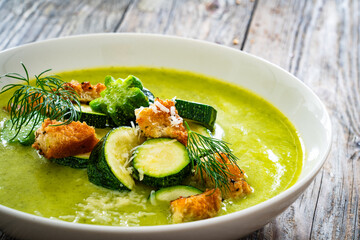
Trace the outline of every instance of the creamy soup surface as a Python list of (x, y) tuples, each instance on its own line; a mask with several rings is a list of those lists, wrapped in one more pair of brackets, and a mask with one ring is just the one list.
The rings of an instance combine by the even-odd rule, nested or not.
[[(303, 151), (297, 131), (285, 116), (270, 104), (261, 98), (237, 86), (204, 76), (191, 73), (159, 68), (134, 67), (130, 68), (120, 67), (90, 69), (58, 73), (64, 81), (76, 80), (80, 82), (88, 81), (92, 83), (103, 82), (106, 75), (111, 75), (116, 78), (125, 78), (131, 74), (138, 77), (146, 88), (150, 90), (157, 97), (164, 99), (171, 99), (175, 96), (179, 99), (189, 100), (203, 103), (213, 106), (218, 112), (216, 134), (221, 135), (223, 140), (229, 142), (234, 154), (241, 160), (237, 163), (246, 172), (248, 183), (253, 187), (253, 193), (240, 200), (226, 200), (222, 202), (222, 208), (219, 215), (223, 215), (244, 209), (262, 202), (271, 198), (285, 190), (295, 183), (301, 172), (303, 161)], [(103, 225), (128, 226), (162, 225), (171, 223), (169, 204), (152, 205), (147, 199), (153, 188), (137, 183), (135, 189), (130, 192), (124, 192), (114, 191), (99, 187), (89, 182), (86, 171), (58, 165), (38, 155), (35, 149), (15, 143), (1, 142), (0, 147), (1, 156), (0, 163), (0, 204), (15, 209), (39, 216), (73, 222)], [(4, 93), (0, 99), (1, 108), (5, 107), (10, 95)], [(5, 111), (0, 110), (0, 120), (2, 124), (9, 116)]]

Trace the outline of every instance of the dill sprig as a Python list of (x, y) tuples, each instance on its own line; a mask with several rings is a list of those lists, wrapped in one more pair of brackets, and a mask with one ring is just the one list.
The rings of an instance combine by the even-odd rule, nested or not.
[[(241, 170), (237, 164), (238, 158), (234, 155), (229, 147), (227, 142), (214, 138), (204, 136), (198, 133), (192, 131), (186, 121), (184, 123), (186, 127), (188, 132), (188, 136), (187, 149), (190, 160), (191, 158), (192, 167), (196, 171), (195, 175), (199, 173), (203, 183), (205, 178), (210, 180), (215, 188), (219, 188), (223, 191), (227, 191), (230, 189), (229, 184), (230, 186), (229, 176), (233, 176), (229, 169), (229, 165), (235, 166)], [(229, 161), (228, 163), (224, 158), (222, 154), (225, 154)], [(216, 157), (221, 158), (221, 161), (217, 160)]]
[(7, 107), (9, 111), (13, 127), (17, 130), (15, 137), (19, 134), (21, 127), (31, 123), (32, 128), (29, 132), (29, 135), (39, 123), (43, 121), (45, 116), (53, 120), (65, 121), (62, 123), (53, 126), (68, 124), (73, 121), (77, 121), (80, 117), (76, 107), (81, 109), (77, 94), (71, 87), (63, 85), (65, 82), (55, 75), (43, 76), (47, 73), (51, 71), (51, 69), (46, 70), (35, 76), (35, 84), (30, 84), (29, 74), (24, 64), (21, 63), (26, 75), (26, 76), (16, 73), (8, 73), (0, 76), (0, 79), (7, 78), (18, 80), (17, 83), (11, 83), (2, 87), (0, 94), (8, 91), (14, 89), (14, 93), (8, 102)]

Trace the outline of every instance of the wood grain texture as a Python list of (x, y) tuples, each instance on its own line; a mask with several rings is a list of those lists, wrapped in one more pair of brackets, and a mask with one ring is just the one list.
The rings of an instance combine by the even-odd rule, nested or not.
[(66, 0), (58, 1), (51, 1), (39, 0), (35, 1), (25, 0), (13, 0), (9, 1), (3, 0), (0, 4), (0, 50), (31, 42), (52, 38), (81, 34), (108, 32), (114, 32), (122, 22), (122, 16), (130, 4), (130, 0), (124, 0), (120, 1), (114, 0), (99, 0), (77, 1)]
[(244, 49), (249, 52), (269, 60), (287, 69), (305, 82), (323, 100), (331, 115), (334, 132), (332, 150), (328, 159), (320, 173), (308, 190), (283, 214), (274, 220), (257, 233), (250, 236), (251, 239), (263, 238), (298, 239), (360, 239), (359, 230), (359, 175), (360, 171), (359, 148), (359, 71), (359, 1), (313, 1), (262, 1), (255, 14), (250, 29), (247, 42)]
[(246, 28), (251, 16), (252, 10), (254, 6), (254, 2), (248, 1), (243, 1), (236, 5), (234, 1), (220, 1), (216, 0), (212, 1), (202, 1), (185, 0), (179, 1), (157, 0), (153, 1), (145, 0), (140, 0), (133, 3), (127, 12), (123, 24), (119, 27), (119, 32), (158, 33), (205, 40), (239, 48), (239, 46), (232, 43), (235, 38), (241, 43), (245, 36)]
[[(245, 51), (264, 58), (286, 69), (302, 80), (323, 100), (331, 115), (333, 127), (333, 145), (328, 159), (324, 167), (305, 193), (286, 211), (263, 228), (251, 234), (243, 239), (360, 239), (360, 204), (359, 200), (360, 176), (360, 98), (359, 94), (360, 44), (359, 40), (360, 24), (360, 4), (358, 0), (316, 0), (300, 1), (278, 0), (274, 1), (266, 0), (251, 1), (247, 0), (193, 0), (90, 0), (86, 1), (76, 0), (0, 0), (0, 50), (39, 40), (79, 34), (105, 32), (133, 32), (167, 34), (210, 41)], [(0, 240), (8, 240), (13, 239), (0, 232)]]

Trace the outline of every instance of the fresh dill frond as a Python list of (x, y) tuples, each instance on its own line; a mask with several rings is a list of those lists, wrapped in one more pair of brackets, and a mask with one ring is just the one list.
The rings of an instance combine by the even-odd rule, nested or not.
[[(188, 138), (187, 147), (189, 158), (191, 159), (192, 167), (196, 172), (196, 174), (200, 174), (201, 179), (204, 183), (205, 178), (210, 180), (215, 188), (220, 188), (221, 191), (228, 191), (230, 183), (229, 178), (232, 174), (229, 170), (229, 165), (235, 166), (241, 171), (237, 163), (238, 159), (232, 152), (232, 151), (229, 147), (227, 142), (214, 138), (204, 136), (198, 133), (192, 131), (186, 121), (184, 123), (188, 131)], [(229, 161), (228, 163), (224, 158), (222, 154), (225, 154)], [(220, 161), (215, 157), (221, 158), (221, 161)]]
[(59, 125), (64, 125), (79, 119), (79, 113), (76, 108), (81, 109), (80, 102), (77, 94), (71, 87), (63, 85), (65, 82), (55, 75), (43, 76), (47, 73), (51, 71), (51, 69), (46, 70), (35, 76), (35, 83), (31, 85), (28, 71), (23, 63), (21, 64), (25, 72), (25, 77), (18, 73), (8, 73), (0, 76), (1, 80), (8, 78), (19, 80), (15, 83), (8, 84), (2, 87), (0, 94), (4, 93), (10, 90), (15, 90), (12, 96), (9, 100), (7, 106), (13, 126), (13, 128), (17, 130), (15, 137), (19, 134), (22, 126), (30, 124), (32, 125), (31, 131), (41, 122), (43, 121), (45, 116), (53, 120), (65, 121)]

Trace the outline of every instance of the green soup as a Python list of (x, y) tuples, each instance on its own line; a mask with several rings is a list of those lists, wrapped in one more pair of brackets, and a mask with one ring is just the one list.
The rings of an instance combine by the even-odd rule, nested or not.
[[(223, 215), (244, 209), (262, 202), (275, 196), (288, 188), (296, 182), (301, 171), (303, 162), (303, 150), (296, 130), (286, 117), (274, 107), (261, 98), (239, 87), (203, 76), (191, 73), (165, 69), (139, 67), (133, 68), (123, 68), (114, 67), (108, 68), (91, 69), (68, 72), (58, 74), (65, 80), (89, 81), (93, 83), (103, 82), (106, 75), (124, 78), (131, 74), (141, 79), (145, 87), (151, 90), (154, 95), (162, 99), (170, 99), (174, 97), (208, 104), (216, 108), (218, 112), (216, 133), (222, 135), (223, 139), (230, 143), (235, 155), (239, 157), (239, 166), (244, 169), (248, 177), (247, 181), (253, 187), (253, 193), (240, 200), (226, 200), (222, 202), (222, 209), (219, 215)], [(57, 165), (40, 156), (33, 148), (3, 141), (0, 147), (1, 156), (0, 163), (0, 204), (12, 208), (40, 216), (74, 222), (104, 225), (129, 226), (160, 225), (171, 224), (169, 204), (153, 206), (147, 199), (152, 189), (139, 183), (132, 192), (121, 192), (105, 189), (94, 185), (88, 181), (86, 170), (79, 170)], [(10, 95), (2, 95), (0, 102), (1, 108), (6, 105)], [(4, 111), (0, 111), (0, 118), (2, 122), (10, 116)]]

